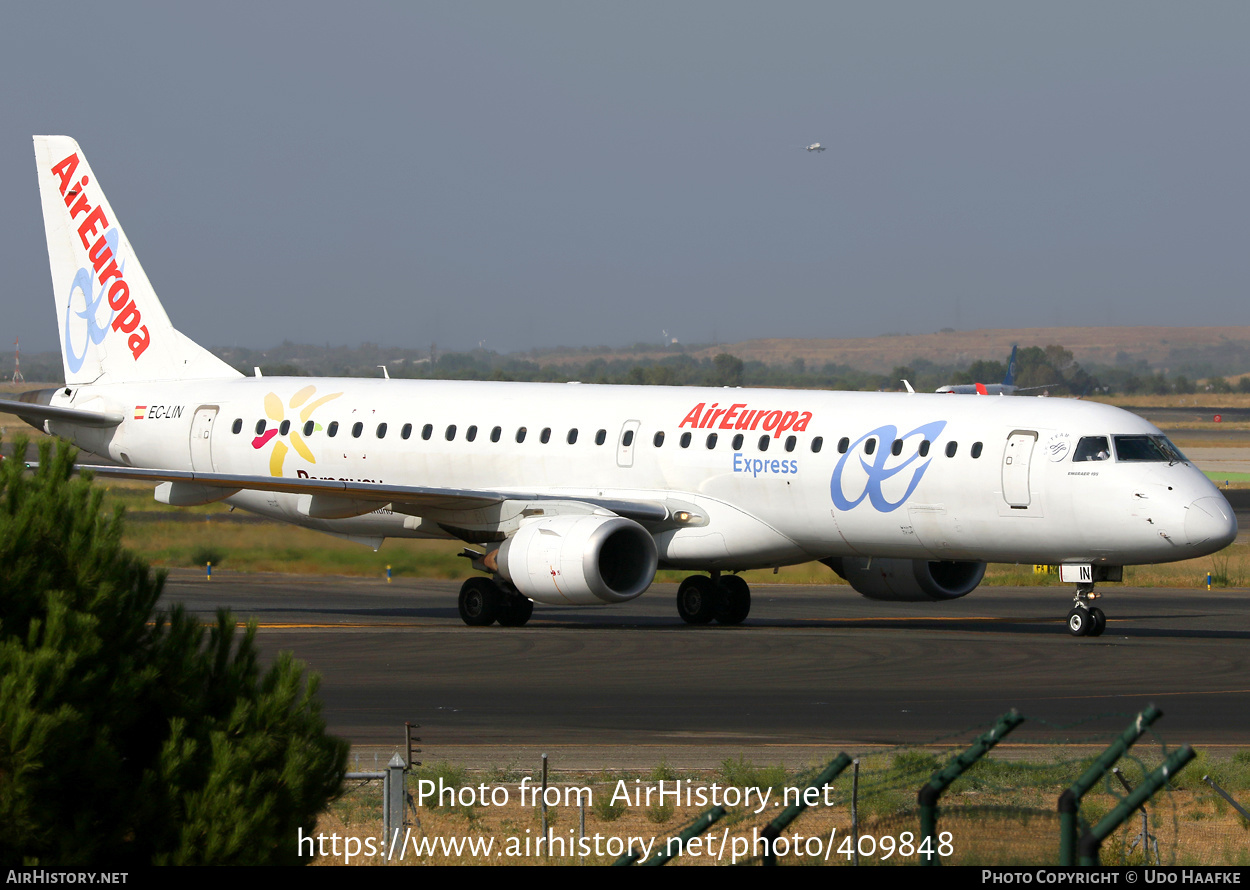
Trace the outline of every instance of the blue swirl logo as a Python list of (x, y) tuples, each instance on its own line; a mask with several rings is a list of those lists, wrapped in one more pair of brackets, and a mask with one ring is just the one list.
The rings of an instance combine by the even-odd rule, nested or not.
[[(93, 278), (90, 270), (84, 267), (79, 269), (73, 281), (67, 300), (64, 328), (64, 356), (70, 371), (76, 373), (81, 369), (91, 345), (99, 345), (107, 334), (116, 312), (110, 309), (109, 314), (102, 324), (99, 323), (99, 311), (106, 294), (106, 288), (102, 286), (93, 297)], [(71, 330), (71, 321), (74, 316), (85, 320), (86, 337), (82, 342), (81, 352), (75, 349), (75, 337)], [(115, 257), (117, 254), (118, 236), (116, 227), (105, 233), (105, 240)], [(81, 293), (84, 307), (80, 312), (73, 308), (75, 292)], [(119, 267), (124, 274), (124, 262)]]
[[(892, 512), (902, 505), (912, 494), (932, 460), (931, 456), (915, 467), (904, 494), (896, 501), (888, 500), (882, 490), (883, 483), (922, 460), (918, 448), (911, 450), (911, 454), (889, 467), (886, 463), (893, 457), (892, 446), (895, 440), (902, 439), (904, 451), (908, 450), (906, 444), (909, 439), (919, 436), (924, 440), (935, 441), (946, 425), (946, 421), (934, 421), (899, 436), (895, 425), (885, 425), (869, 432), (854, 442), (842, 456), (834, 470), (831, 481), (831, 496), (836, 509), (848, 512), (867, 498), (874, 509), (883, 513)], [(843, 485), (843, 475), (848, 460), (855, 455), (867, 477), (863, 492), (852, 500), (847, 498)], [(870, 462), (856, 451), (862, 443), (874, 436), (878, 441)]]

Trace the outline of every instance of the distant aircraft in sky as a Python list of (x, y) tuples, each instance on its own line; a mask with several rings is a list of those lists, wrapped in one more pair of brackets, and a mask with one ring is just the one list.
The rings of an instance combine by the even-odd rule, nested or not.
[(1095, 583), (1122, 580), (1123, 566), (1186, 560), (1218, 551), (1236, 539), (1237, 521), (1225, 497), (1150, 422), (1109, 405), (1066, 399), (944, 400), (925, 394), (369, 378), (246, 377), (175, 329), (77, 143), (65, 136), (35, 136), (34, 144), (65, 375), (63, 385), (0, 400), (0, 409), (118, 463), (90, 469), (100, 478), (145, 479), (161, 504), (191, 506), (220, 502), (376, 547), (389, 537), (458, 539), (474, 574), (459, 591), (459, 613), (468, 626), (525, 625), (536, 602), (562, 606), (624, 603), (648, 590), (659, 568), (690, 571), (677, 590), (677, 612), (687, 624), (740, 624), (750, 612), (751, 591), (739, 572), (819, 560), (871, 600), (940, 602), (965, 596), (980, 584), (988, 562), (1059, 565), (1061, 581), (1076, 585), (1066, 625), (1072, 635), (1100, 635), (1107, 618), (1090, 600)]
[(817, 152), (822, 152), (826, 150), (826, 147), (823, 146), (818, 142), (810, 145), (806, 146), (806, 150), (810, 152), (814, 151)]

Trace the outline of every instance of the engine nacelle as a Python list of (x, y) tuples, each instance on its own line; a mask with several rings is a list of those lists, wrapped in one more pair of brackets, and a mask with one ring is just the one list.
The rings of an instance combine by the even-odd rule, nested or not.
[(496, 556), (499, 573), (523, 594), (536, 601), (551, 604), (596, 604), (625, 602), (642, 594), (652, 583), (658, 564), (657, 547), (650, 533), (634, 521), (617, 516), (587, 515), (563, 515), (528, 522), (502, 544)]
[(822, 560), (862, 595), (870, 599), (888, 601), (942, 601), (962, 597), (977, 587), (983, 578), (986, 568), (983, 562), (959, 561), (944, 561), (845, 557)]

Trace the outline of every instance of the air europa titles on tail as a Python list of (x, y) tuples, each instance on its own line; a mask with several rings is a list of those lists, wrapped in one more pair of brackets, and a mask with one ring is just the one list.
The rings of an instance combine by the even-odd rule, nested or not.
[[(71, 223), (83, 217), (77, 226), (78, 235), (92, 265), (102, 290), (93, 299), (89, 299), (91, 292), (90, 276), (85, 268), (80, 269), (74, 281), (73, 290), (80, 290), (87, 299), (87, 309), (80, 316), (87, 320), (92, 341), (98, 344), (104, 335), (95, 327), (97, 317), (96, 308), (107, 286), (107, 303), (112, 310), (111, 329), (129, 335), (127, 345), (135, 360), (148, 348), (150, 338), (148, 326), (142, 324), (142, 315), (130, 293), (130, 289), (116, 258), (117, 240), (102, 206), (92, 206), (88, 188), (91, 179), (85, 175), (75, 182), (74, 177), (81, 161), (75, 152), (54, 165), (50, 170), (58, 178)], [(75, 355), (76, 363), (81, 367), (82, 355)], [(66, 331), (66, 347), (70, 346), (68, 325)]]
[(68, 136), (36, 136), (34, 142), (54, 298), (63, 337), (64, 385), (0, 402), (0, 408), (118, 464), (92, 468), (99, 476), (148, 480), (161, 503), (186, 507), (215, 501), (378, 547), (389, 537), (455, 539), (475, 572), (459, 590), (459, 612), (465, 624), (519, 626), (529, 621), (535, 604), (588, 605), (625, 603), (647, 591), (660, 567), (690, 572), (677, 589), (677, 612), (688, 624), (741, 624), (750, 613), (751, 591), (740, 572), (820, 560), (869, 599), (939, 603), (966, 595), (979, 585), (988, 562), (1056, 564), (1077, 587), (1066, 625), (1073, 635), (1099, 635), (1107, 618), (1089, 597), (1095, 583), (1120, 580), (1123, 565), (1184, 560), (1217, 551), (1235, 539), (1237, 525), (1226, 499), (1158, 430), (1142, 418), (1106, 405), (1063, 399), (955, 399), (919, 394), (546, 384), (450, 380), (246, 378), (174, 328), (84, 154)]

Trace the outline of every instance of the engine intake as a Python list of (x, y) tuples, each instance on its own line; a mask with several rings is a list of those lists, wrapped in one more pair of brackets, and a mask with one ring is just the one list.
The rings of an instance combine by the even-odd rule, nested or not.
[(625, 602), (642, 594), (652, 583), (658, 564), (657, 547), (651, 535), (639, 523), (617, 516), (581, 515), (552, 517), (528, 522), (501, 545), (496, 556), (499, 573), (522, 593), (535, 601), (551, 604), (596, 604)]
[(843, 557), (822, 560), (858, 592), (869, 599), (885, 601), (943, 601), (962, 597), (977, 587), (983, 578), (986, 568), (983, 562), (959, 561), (944, 561)]

